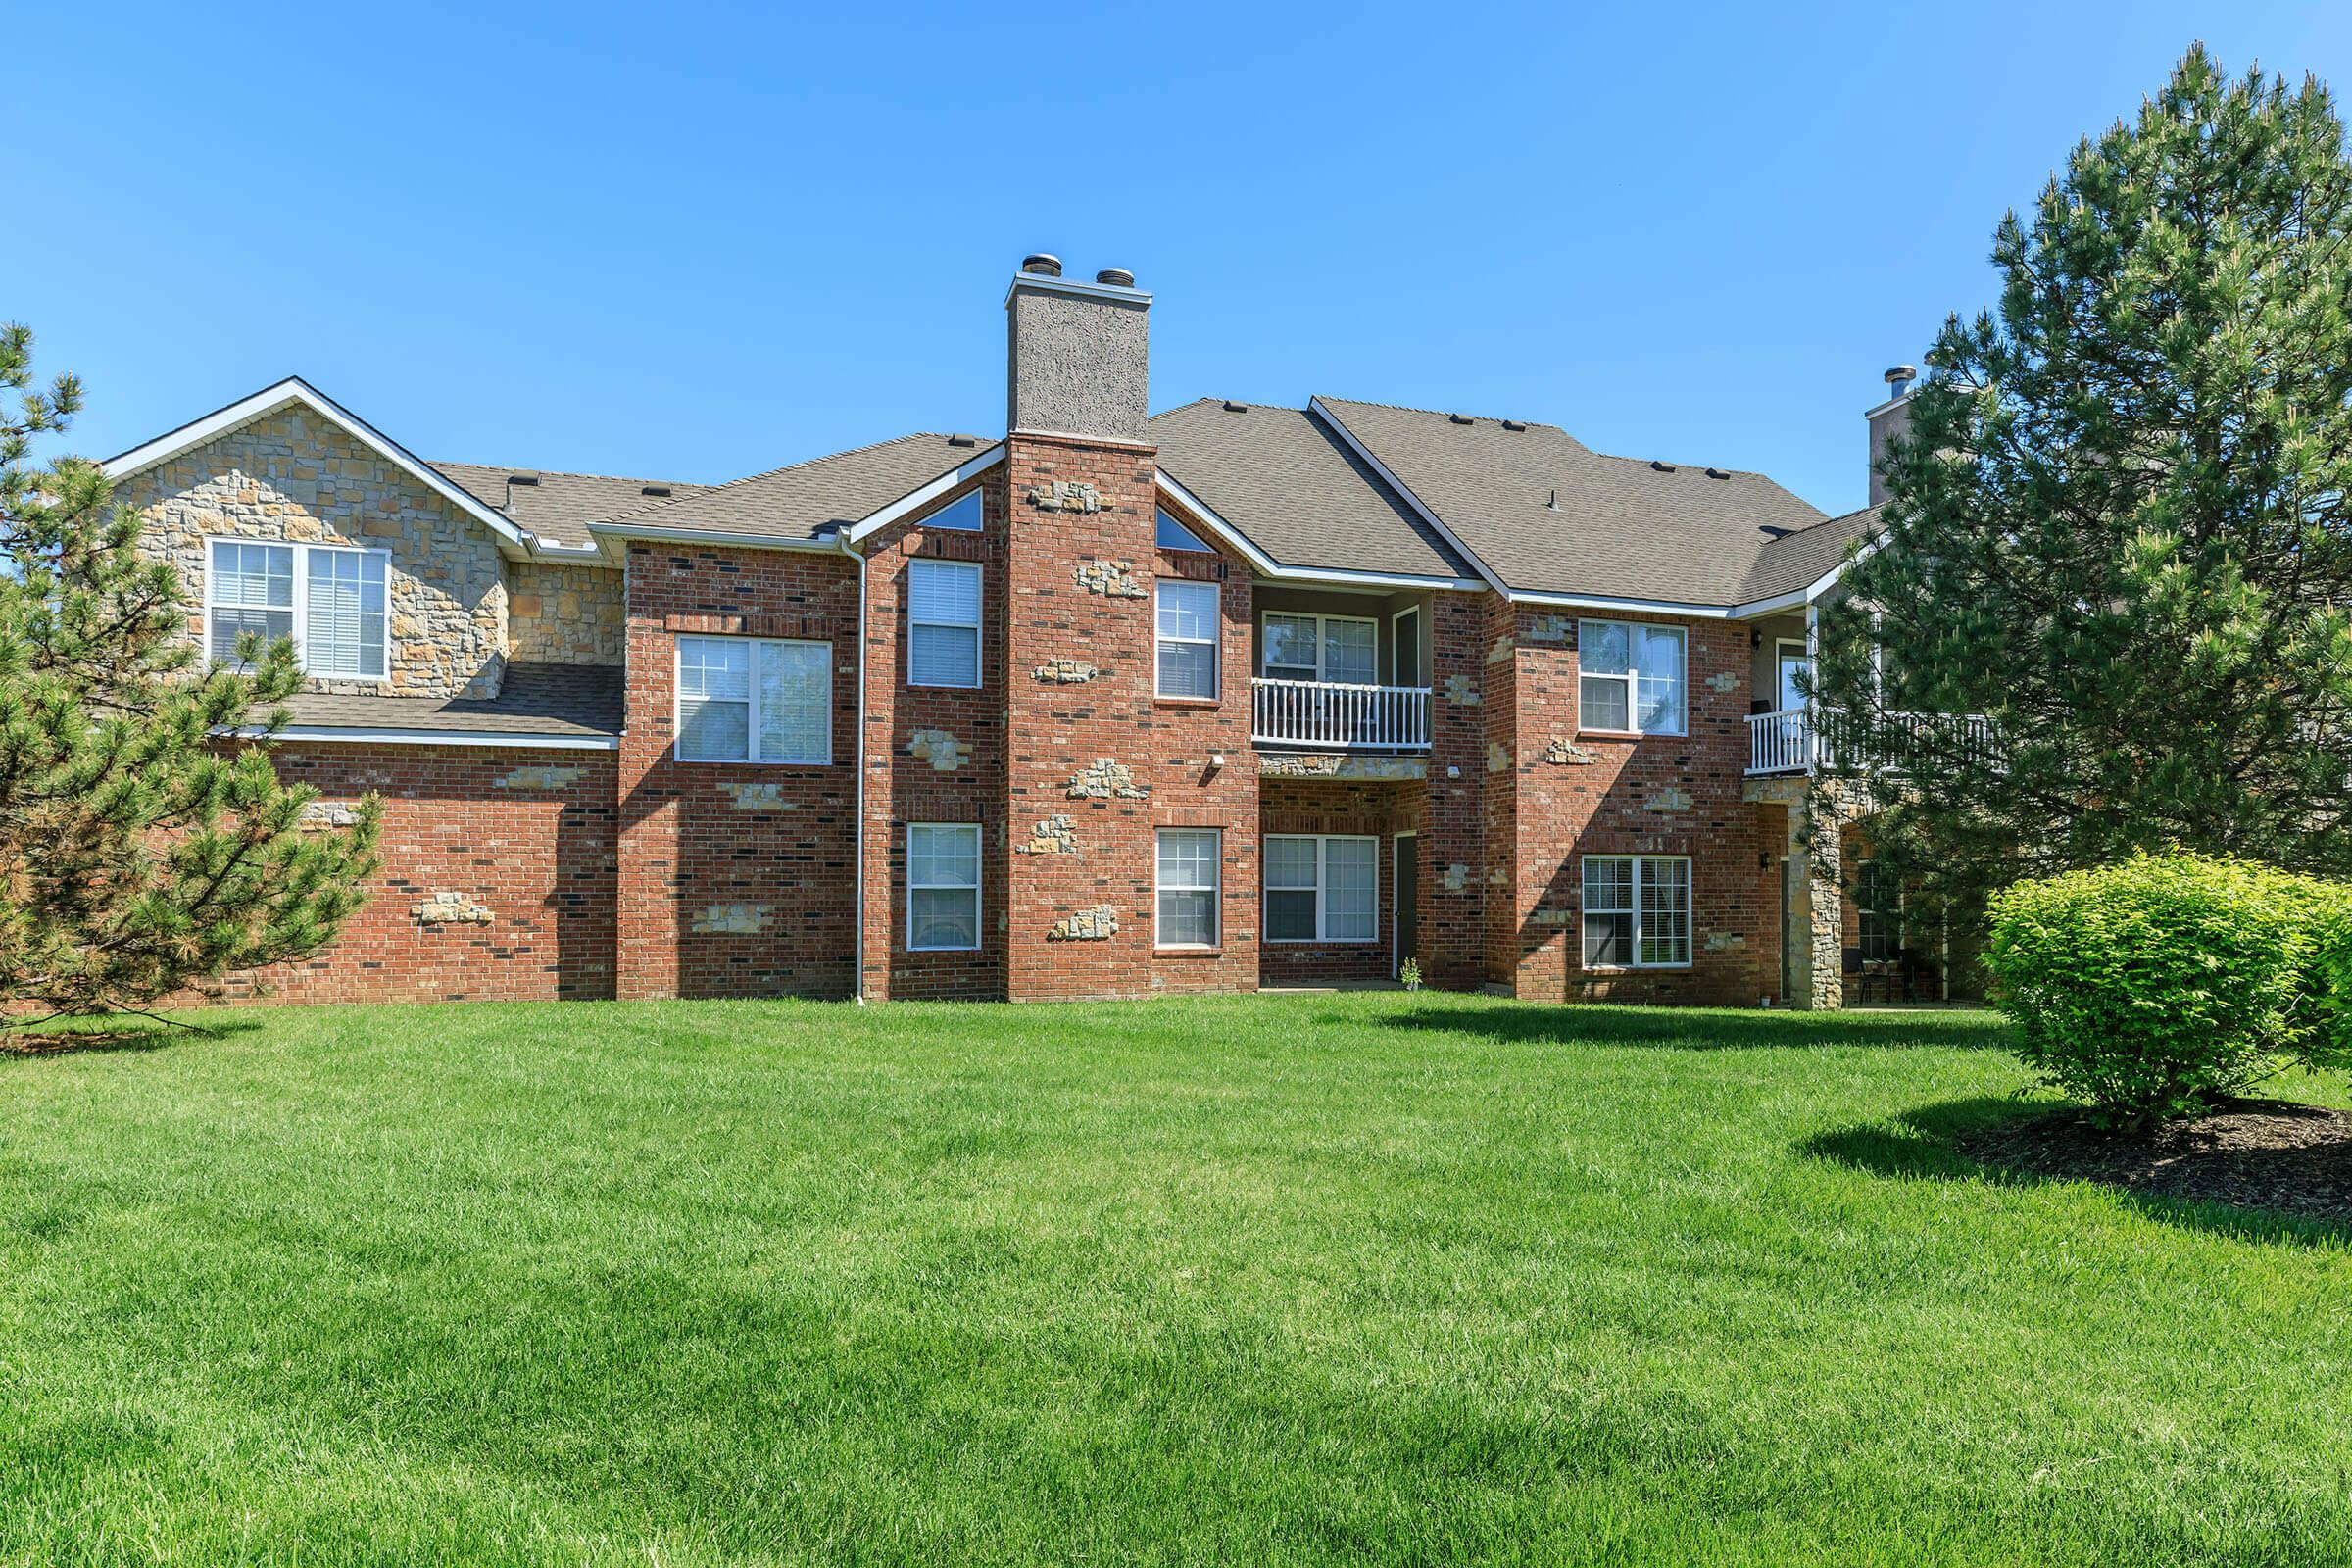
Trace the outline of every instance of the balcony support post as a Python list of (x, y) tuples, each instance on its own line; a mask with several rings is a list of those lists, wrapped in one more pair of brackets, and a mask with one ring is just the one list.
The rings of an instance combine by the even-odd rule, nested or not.
[(1802, 791), (1788, 808), (1786, 907), (1782, 913), (1789, 935), (1789, 1006), (1804, 1010), (1835, 1010), (1843, 1005), (1843, 923), (1840, 830), (1849, 813), (1840, 785), (1824, 781)]

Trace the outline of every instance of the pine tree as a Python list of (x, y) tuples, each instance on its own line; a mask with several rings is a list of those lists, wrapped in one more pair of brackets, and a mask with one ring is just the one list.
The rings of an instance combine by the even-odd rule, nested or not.
[(373, 868), (378, 808), (367, 801), (348, 829), (303, 823), (315, 792), (279, 782), (267, 741), (286, 720), (277, 704), (302, 684), (291, 644), (264, 645), (247, 633), (236, 663), (202, 669), (176, 571), (140, 554), (138, 515), (112, 503), (105, 474), (90, 462), (63, 457), (39, 471), (26, 465), (34, 437), (64, 431), (83, 401), (78, 380), (62, 375), (45, 391), (33, 388), (28, 331), (0, 326), (0, 386), (21, 411), (0, 413), (0, 1000), (61, 1015), (134, 1010), (235, 971), (310, 954), (330, 940), (362, 900), (359, 882)]
[[(2352, 874), (2345, 811), (2352, 760), (2352, 197), (2343, 126), (2324, 86), (2250, 75), (2232, 83), (2199, 45), (2136, 118), (2078, 146), (2026, 221), (2013, 212), (1998, 225), (1992, 257), (2004, 279), (1997, 311), (1943, 326), (1913, 403), (1911, 433), (1889, 452), (1883, 541), (1850, 569), (1850, 598), (1825, 612), (1818, 690), (1849, 772), (1871, 786), (1875, 853), (1936, 899), (1964, 905), (2015, 876), (2091, 865), (2169, 846), (2248, 857), (2321, 874)], [(1911, 716), (1965, 714), (1990, 720), (1991, 745), (1961, 723)]]

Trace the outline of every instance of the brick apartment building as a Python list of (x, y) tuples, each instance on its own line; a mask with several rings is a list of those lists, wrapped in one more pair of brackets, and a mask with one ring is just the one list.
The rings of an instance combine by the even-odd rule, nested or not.
[[(276, 754), (282, 771), (318, 787), (324, 823), (370, 791), (385, 801), (384, 866), (371, 900), (330, 951), (261, 979), (287, 1001), (757, 996), (1011, 999), (1122, 996), (1390, 978), (1411, 956), (1433, 983), (1551, 1000), (1602, 997), (1834, 1006), (1857, 978), (1910, 958), (1892, 909), (1831, 834), (1804, 831), (1815, 732), (1797, 691), (1812, 616), (1876, 510), (1830, 519), (1760, 474), (1600, 455), (1545, 423), (1314, 397), (1302, 410), (1204, 399), (1148, 416), (1149, 295), (1115, 270), (1080, 282), (1034, 256), (1009, 286), (1006, 435), (909, 434), (711, 487), (423, 461), (299, 379), (285, 381), (114, 459), (108, 470), (191, 587), (190, 633), (225, 653), (245, 628), (296, 639), (311, 676)], [(1874, 455), (1905, 415), (1901, 381), (1871, 416)]]

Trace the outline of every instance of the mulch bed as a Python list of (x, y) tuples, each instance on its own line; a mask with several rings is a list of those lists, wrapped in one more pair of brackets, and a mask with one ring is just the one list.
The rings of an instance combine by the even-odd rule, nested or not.
[(1960, 1152), (1985, 1166), (2042, 1177), (2101, 1182), (2141, 1196), (2208, 1201), (2328, 1221), (2352, 1221), (2352, 1112), (2287, 1102), (2244, 1099), (2228, 1102), (2203, 1118), (2170, 1125), (2153, 1135), (2117, 1135), (2092, 1127), (2078, 1110), (2059, 1110), (1972, 1130), (1954, 1141)]

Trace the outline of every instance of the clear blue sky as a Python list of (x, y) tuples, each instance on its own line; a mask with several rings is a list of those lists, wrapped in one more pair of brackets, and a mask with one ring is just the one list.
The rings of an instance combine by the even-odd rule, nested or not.
[(9, 212), (0, 245), (0, 314), (36, 329), (45, 369), (78, 369), (92, 392), (74, 446), (104, 456), (294, 371), (428, 457), (710, 482), (914, 429), (1003, 428), (1003, 287), (1025, 250), (1056, 251), (1077, 274), (1120, 264), (1155, 292), (1153, 407), (1209, 395), (1298, 405), (1315, 392), (1556, 421), (1600, 450), (1762, 469), (1833, 513), (1861, 503), (1864, 410), (1888, 364), (1916, 358), (1943, 316), (1989, 300), (1988, 234), (2004, 207), (2029, 201), (2077, 138), (2132, 110), (2198, 35), (2235, 72), (2253, 63), (2352, 87), (2352, 5), (2175, 3), (1636, 7), (1159, 5), (773, 7), (749, 3), (323, 6), (22, 3), (11, 8)]

